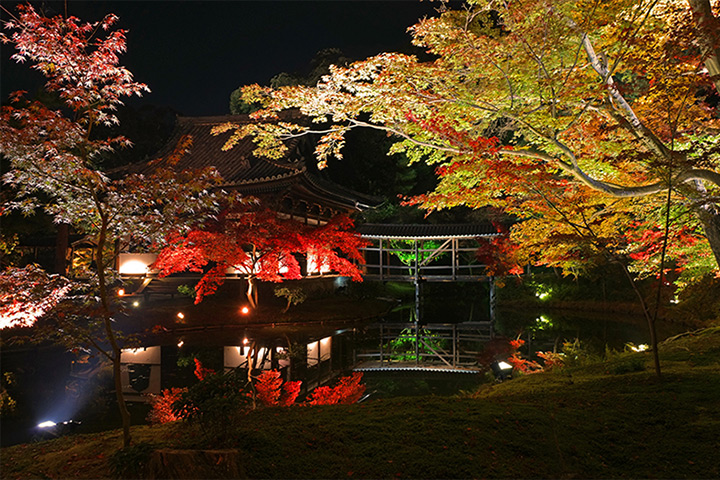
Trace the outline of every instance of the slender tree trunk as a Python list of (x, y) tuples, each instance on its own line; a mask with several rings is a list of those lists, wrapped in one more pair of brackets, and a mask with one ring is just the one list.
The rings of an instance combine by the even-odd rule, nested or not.
[(632, 275), (625, 264), (621, 261), (617, 261), (626, 277), (629, 281), (636, 295), (641, 306), (648, 325), (650, 336), (650, 340), (652, 348), (655, 371), (658, 378), (662, 378), (661, 367), (659, 357), (658, 346), (655, 322), (653, 317), (650, 313), (647, 303), (638, 288)]
[(123, 447), (127, 447), (131, 444), (130, 425), (130, 415), (124, 397), (122, 387), (121, 364), (121, 350), (112, 327), (112, 322), (108, 288), (104, 270), (105, 264), (104, 251), (107, 240), (107, 218), (102, 214), (103, 210), (99, 207), (102, 224), (97, 239), (95, 258), (98, 273), (99, 295), (101, 300), (103, 320), (107, 337), (112, 349), (112, 354), (114, 385), (116, 393), (116, 398), (122, 422), (123, 430)]

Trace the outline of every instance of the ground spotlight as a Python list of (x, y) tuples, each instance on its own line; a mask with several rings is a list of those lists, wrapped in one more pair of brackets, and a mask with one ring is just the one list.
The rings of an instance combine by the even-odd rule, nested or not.
[(59, 437), (66, 434), (73, 433), (81, 424), (81, 422), (70, 420), (58, 423), (49, 420), (39, 423), (36, 427), (34, 439), (37, 440), (45, 440)]
[(512, 374), (513, 366), (504, 361), (494, 361), (491, 365), (492, 372), (495, 376), (496, 380), (502, 381), (512, 378)]
[(241, 309), (241, 313), (244, 315), (245, 315), (249, 314), (250, 310), (251, 309), (247, 306), (243, 306)]

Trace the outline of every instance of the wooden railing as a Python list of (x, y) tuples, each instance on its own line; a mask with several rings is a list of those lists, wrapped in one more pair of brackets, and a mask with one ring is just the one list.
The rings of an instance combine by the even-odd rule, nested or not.
[(375, 330), (379, 330), (377, 347), (356, 348), (355, 355), (356, 370), (381, 369), (423, 368), (458, 369), (474, 369), (478, 367), (477, 359), (482, 350), (483, 345), (493, 337), (493, 329), (492, 322), (467, 322), (458, 324), (433, 324), (419, 325), (415, 323), (379, 323), (368, 326), (366, 331), (369, 337), (374, 337)]

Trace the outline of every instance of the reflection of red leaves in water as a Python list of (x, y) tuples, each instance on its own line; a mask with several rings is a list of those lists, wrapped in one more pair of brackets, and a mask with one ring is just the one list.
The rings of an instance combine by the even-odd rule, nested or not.
[(194, 375), (202, 382), (207, 376), (215, 374), (215, 371), (211, 369), (203, 367), (201, 361), (194, 357), (195, 366)]

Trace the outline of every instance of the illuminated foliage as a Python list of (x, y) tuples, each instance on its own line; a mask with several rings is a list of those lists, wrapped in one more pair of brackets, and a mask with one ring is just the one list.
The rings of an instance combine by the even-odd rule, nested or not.
[(308, 403), (311, 405), (352, 404), (360, 400), (366, 389), (365, 385), (360, 383), (363, 376), (363, 372), (355, 372), (350, 376), (342, 377), (334, 388), (326, 386), (315, 388), (308, 398)]
[(47, 273), (36, 265), (29, 265), (23, 268), (9, 267), (0, 275), (0, 328), (21, 327), (30, 327), (41, 317), (57, 306), (71, 291), (73, 282), (59, 275)]
[(286, 299), (287, 303), (285, 308), (283, 311), (285, 314), (288, 311), (291, 305), (297, 305), (304, 302), (308, 297), (301, 287), (296, 288), (278, 287), (274, 290), (275, 297), (282, 297)]
[(289, 406), (295, 403), (302, 383), (301, 381), (296, 381), (284, 382), (280, 377), (280, 372), (273, 370), (264, 371), (256, 378), (255, 389), (257, 398), (263, 406)]
[(195, 366), (194, 375), (199, 379), (197, 380), (203, 381), (207, 376), (215, 374), (215, 370), (204, 367), (199, 359), (194, 358), (194, 362)]
[[(123, 176), (102, 171), (98, 166), (102, 152), (129, 145), (124, 137), (94, 138), (93, 128), (99, 125), (112, 125), (118, 121), (113, 112), (125, 97), (149, 91), (146, 85), (134, 81), (132, 74), (119, 63), (119, 55), (126, 51), (125, 31), (112, 29), (119, 18), (109, 14), (101, 22), (85, 23), (74, 17), (44, 17), (29, 6), (18, 6), (18, 15), (4, 25), (12, 34), (0, 36), (1, 41), (14, 47), (16, 51), (12, 58), (19, 62), (27, 62), (46, 78), (45, 89), (61, 98), (63, 104), (53, 109), (39, 102), (25, 99), (24, 92), (13, 92), (10, 103), (0, 109), (0, 153), (7, 159), (8, 169), (2, 180), (15, 194), (15, 198), (5, 203), (1, 211), (19, 210), (28, 215), (40, 206), (58, 223), (70, 224), (75, 232), (83, 234), (94, 247), (86, 278), (67, 301), (49, 309), (64, 294), (63, 287), (44, 282), (46, 298), (40, 298), (31, 279), (38, 273), (32, 269), (4, 271), (2, 276), (15, 278), (23, 273), (28, 276), (17, 283), (32, 289), (17, 292), (23, 303), (39, 299), (39, 306), (27, 309), (34, 315), (45, 313), (42, 326), (35, 331), (72, 346), (82, 343), (89, 344), (112, 361), (117, 399), (123, 423), (123, 441), (126, 447), (130, 442), (130, 420), (122, 392), (120, 363), (121, 351), (113, 317), (121, 308), (109, 287), (118, 279), (113, 267), (116, 253), (130, 246), (151, 247), (161, 243), (166, 235), (186, 229), (217, 206), (217, 198), (208, 190), (221, 182), (214, 169), (176, 171), (174, 167), (191, 142), (184, 138), (173, 154), (152, 164), (154, 171), (146, 175), (128, 172)], [(9, 304), (3, 298), (1, 308)], [(11, 311), (18, 306), (10, 304)]]
[(351, 278), (355, 281), (362, 281), (361, 272), (352, 261), (363, 261), (358, 249), (366, 243), (352, 230), (353, 222), (340, 214), (324, 225), (316, 227), (310, 226), (291, 219), (280, 218), (275, 211), (256, 205), (245, 204), (225, 211), (215, 219), (185, 234), (172, 236), (168, 240), (169, 246), (162, 250), (155, 264), (162, 276), (184, 271), (201, 272), (203, 276), (195, 288), (197, 304), (207, 295), (214, 293), (223, 282), (228, 269), (234, 269), (248, 279), (247, 297), (253, 307), (257, 306), (256, 281), (281, 282), (288, 279), (298, 279), (303, 276), (296, 255), (312, 254), (317, 265)]
[(177, 411), (173, 409), (173, 404), (180, 400), (183, 393), (188, 390), (185, 388), (172, 388), (163, 390), (159, 395), (147, 395), (151, 409), (146, 419), (152, 424), (160, 424), (167, 423), (181, 419), (182, 417)]
[[(346, 67), (335, 67), (314, 87), (297, 86), (274, 89), (253, 85), (244, 88), (243, 99), (265, 107), (253, 115), (265, 123), (217, 128), (236, 131), (225, 147), (230, 149), (242, 136), (255, 138), (258, 154), (282, 155), (284, 140), (313, 132), (313, 126), (277, 122), (277, 112), (294, 107), (323, 126), (317, 151), (321, 166), (329, 156), (340, 157), (346, 132), (363, 126), (382, 130), (400, 140), (390, 152), (404, 152), (410, 159), (434, 165), (440, 182), (434, 192), (414, 198), (414, 202), (428, 209), (495, 206), (529, 223), (510, 235), (526, 257), (576, 274), (595, 261), (606, 261), (609, 253), (617, 259), (635, 240), (624, 233), (637, 228), (659, 229), (665, 222), (660, 213), (669, 187), (673, 192), (672, 203), (687, 212), (671, 219), (696, 240), (703, 261), (675, 259), (677, 265), (703, 272), (716, 271), (720, 253), (720, 210), (716, 199), (720, 191), (717, 96), (719, 81), (717, 0), (613, 1), (532, 0), (525, 2), (467, 1), (464, 9), (443, 9), (437, 17), (423, 19), (410, 29), (414, 44), (430, 53), (431, 61), (396, 53), (384, 53)], [(669, 249), (670, 256), (683, 255), (679, 250)], [(714, 265), (706, 260), (713, 253)]]

